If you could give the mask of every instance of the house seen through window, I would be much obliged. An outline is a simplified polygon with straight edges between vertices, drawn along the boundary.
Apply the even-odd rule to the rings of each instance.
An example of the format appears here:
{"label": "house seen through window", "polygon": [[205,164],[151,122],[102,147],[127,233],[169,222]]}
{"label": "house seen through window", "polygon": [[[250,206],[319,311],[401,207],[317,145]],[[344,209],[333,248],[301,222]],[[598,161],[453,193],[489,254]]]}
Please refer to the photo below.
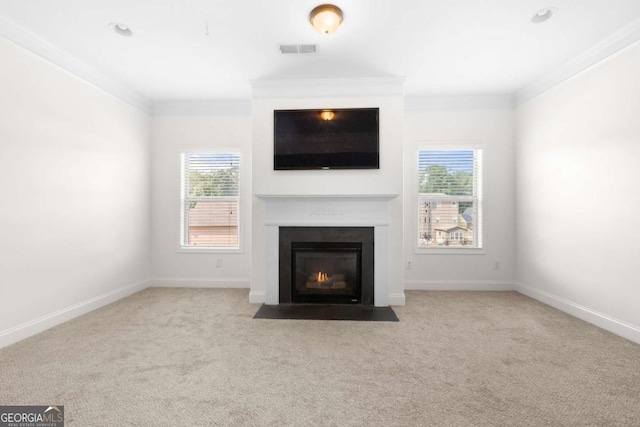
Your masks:
{"label": "house seen through window", "polygon": [[482,150],[419,150],[418,155],[418,220],[418,248],[482,248]]}
{"label": "house seen through window", "polygon": [[181,220],[181,247],[214,248],[239,248],[239,183],[240,155],[236,153],[187,153],[182,155],[182,183]]}

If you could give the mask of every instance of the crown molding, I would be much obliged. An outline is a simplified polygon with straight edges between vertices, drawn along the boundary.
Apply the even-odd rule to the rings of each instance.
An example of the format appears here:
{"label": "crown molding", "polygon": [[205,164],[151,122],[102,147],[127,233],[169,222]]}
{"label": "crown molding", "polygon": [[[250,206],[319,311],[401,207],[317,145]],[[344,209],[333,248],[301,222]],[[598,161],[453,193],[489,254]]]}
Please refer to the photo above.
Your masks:
{"label": "crown molding", "polygon": [[[22,27],[0,16],[0,35],[89,83],[145,112],[156,116],[197,114],[214,115],[250,115],[250,101],[242,100],[198,101],[167,101],[153,102],[116,80],[63,52],[57,47]],[[534,80],[512,95],[497,95],[411,96],[405,97],[405,111],[411,112],[459,109],[500,109],[511,108],[524,103],[549,89],[610,57],[640,40],[640,19],[636,19],[586,51],[552,71]],[[401,77],[371,77],[367,78],[300,79],[268,79],[251,81],[253,99],[268,98],[307,98],[377,96],[403,96],[405,79]]]}
{"label": "crown molding", "polygon": [[568,79],[582,72],[604,60],[610,57],[640,40],[640,19],[637,19],[596,44],[590,48],[554,70],[532,81],[515,94],[516,105],[522,104],[551,88]]}
{"label": "crown molding", "polygon": [[369,78],[344,78],[296,79],[251,80],[253,99],[268,98],[300,98],[349,97],[372,96],[402,96],[405,79],[401,77],[373,77]]}
{"label": "crown molding", "polygon": [[0,35],[78,77],[112,95],[149,114],[152,105],[149,100],[118,81],[109,77],[103,73],[65,53],[55,46],[33,33],[1,16],[0,17]]}
{"label": "crown molding", "polygon": [[185,116],[189,115],[220,116],[251,116],[251,99],[223,99],[195,101],[160,101],[154,102],[151,108],[151,116]]}
{"label": "crown molding", "polygon": [[509,94],[505,95],[455,95],[451,96],[437,95],[405,96],[404,101],[405,113],[432,111],[461,110],[511,109],[515,107],[514,97]]}

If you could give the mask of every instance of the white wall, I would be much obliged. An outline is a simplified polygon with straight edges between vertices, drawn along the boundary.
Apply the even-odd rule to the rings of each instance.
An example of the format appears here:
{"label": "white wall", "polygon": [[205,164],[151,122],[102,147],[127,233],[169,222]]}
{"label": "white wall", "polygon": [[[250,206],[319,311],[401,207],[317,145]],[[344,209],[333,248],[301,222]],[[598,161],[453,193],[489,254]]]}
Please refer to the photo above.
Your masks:
{"label": "white wall", "polygon": [[125,295],[145,287],[150,274],[149,252],[150,180],[149,158],[150,152],[149,120],[147,115],[5,39],[0,38],[0,170],[0,346],[6,345]]}
{"label": "white wall", "polygon": [[[514,277],[514,170],[513,166],[514,118],[513,109],[506,107],[483,107],[479,105],[466,109],[455,107],[455,98],[441,109],[434,108],[426,111],[409,111],[405,114],[404,155],[405,178],[404,219],[405,228],[404,253],[405,263],[410,260],[413,268],[404,270],[405,289],[450,290],[499,290],[512,288]],[[482,250],[442,251],[433,248],[427,253],[416,251],[418,214],[416,197],[417,187],[417,152],[420,146],[428,147],[430,143],[459,149],[464,143],[483,146],[484,170],[483,178],[484,198],[483,208],[484,214],[484,242]],[[493,269],[497,261],[500,266],[499,270]]]}
{"label": "white wall", "polygon": [[[404,291],[402,281],[402,186],[403,179],[402,162],[402,127],[404,108],[401,96],[357,96],[345,97],[332,96],[326,97],[291,98],[254,98],[252,105],[253,131],[252,142],[253,164],[253,194],[290,195],[312,194],[335,195],[364,194],[399,194],[390,202],[389,247],[388,273],[390,301],[404,303]],[[273,111],[277,109],[345,108],[357,108],[362,107],[380,107],[380,170],[327,170],[305,171],[273,171]],[[252,203],[252,268],[251,289],[252,301],[259,302],[264,298],[266,278],[266,239],[264,229],[264,201],[254,196]]]}
{"label": "white wall", "polygon": [[[405,289],[509,289],[515,280],[517,290],[640,343],[638,240],[640,236],[634,217],[640,210],[638,193],[640,148],[640,88],[640,44],[636,44],[520,106],[515,118],[512,109],[480,105],[458,109],[453,101],[445,108],[405,112],[402,96],[324,96],[294,97],[257,98],[252,104],[252,114],[225,114],[173,113],[153,118],[6,40],[0,39],[0,223],[0,347],[145,287],[150,282],[162,286],[251,286],[252,294],[264,293],[265,247],[263,202],[254,194],[400,194],[390,205],[389,248],[389,294],[402,295]],[[480,253],[460,255],[415,253],[415,154],[419,145],[468,143],[484,145],[484,247]],[[342,107],[381,107],[381,169],[353,171],[272,171],[273,109]],[[242,253],[179,254],[179,153],[183,149],[239,149],[243,155],[241,203]],[[412,270],[404,270],[406,260],[412,260]]]}
{"label": "white wall", "polygon": [[517,174],[517,277],[520,291],[640,343],[640,265],[638,261],[640,237],[637,218],[640,208],[640,66],[640,44],[636,43],[603,62],[555,87],[521,106],[517,114],[518,133],[516,154]]}
{"label": "white wall", "polygon": [[[250,236],[251,152],[250,148],[251,128],[251,119],[248,111],[245,115],[203,114],[158,116],[152,119],[153,158],[152,165],[152,265],[153,285],[158,286],[227,287],[249,287],[250,267]],[[241,176],[240,211],[241,253],[212,252],[206,253],[190,253],[178,252],[180,223],[180,150],[211,150],[226,149],[241,152]],[[221,259],[222,267],[216,267],[217,259]]]}

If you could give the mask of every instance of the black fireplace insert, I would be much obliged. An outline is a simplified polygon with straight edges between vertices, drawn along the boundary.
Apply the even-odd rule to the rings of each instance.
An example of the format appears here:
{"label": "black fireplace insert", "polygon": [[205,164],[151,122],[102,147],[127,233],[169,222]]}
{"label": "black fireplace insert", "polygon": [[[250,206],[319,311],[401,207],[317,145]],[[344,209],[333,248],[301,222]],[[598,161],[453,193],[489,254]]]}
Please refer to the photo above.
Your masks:
{"label": "black fireplace insert", "polygon": [[280,227],[280,269],[280,303],[360,304],[365,305],[373,305],[373,278],[374,274],[373,257],[373,227]]}

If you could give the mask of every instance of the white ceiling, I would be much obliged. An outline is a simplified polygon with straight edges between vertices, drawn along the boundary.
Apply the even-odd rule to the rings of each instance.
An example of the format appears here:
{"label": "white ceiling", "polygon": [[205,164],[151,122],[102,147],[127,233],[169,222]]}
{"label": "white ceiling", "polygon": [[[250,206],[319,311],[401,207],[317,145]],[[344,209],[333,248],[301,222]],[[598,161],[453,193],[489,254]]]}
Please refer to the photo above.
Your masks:
{"label": "white ceiling", "polygon": [[[34,35],[70,57],[122,83],[150,101],[197,100],[248,98],[251,94],[250,80],[302,78],[387,77],[406,77],[405,95],[513,94],[628,26],[637,27],[640,17],[640,0],[334,0],[344,10],[344,23],[335,35],[325,36],[316,34],[308,22],[308,12],[322,1],[306,0],[0,0],[0,16],[9,24]],[[277,46],[291,43],[317,43],[319,53],[306,55],[282,55]],[[531,18],[539,9],[554,6],[559,10],[551,20],[541,24],[531,24]],[[120,37],[108,27],[109,22],[121,22],[133,29],[133,37]]]}

